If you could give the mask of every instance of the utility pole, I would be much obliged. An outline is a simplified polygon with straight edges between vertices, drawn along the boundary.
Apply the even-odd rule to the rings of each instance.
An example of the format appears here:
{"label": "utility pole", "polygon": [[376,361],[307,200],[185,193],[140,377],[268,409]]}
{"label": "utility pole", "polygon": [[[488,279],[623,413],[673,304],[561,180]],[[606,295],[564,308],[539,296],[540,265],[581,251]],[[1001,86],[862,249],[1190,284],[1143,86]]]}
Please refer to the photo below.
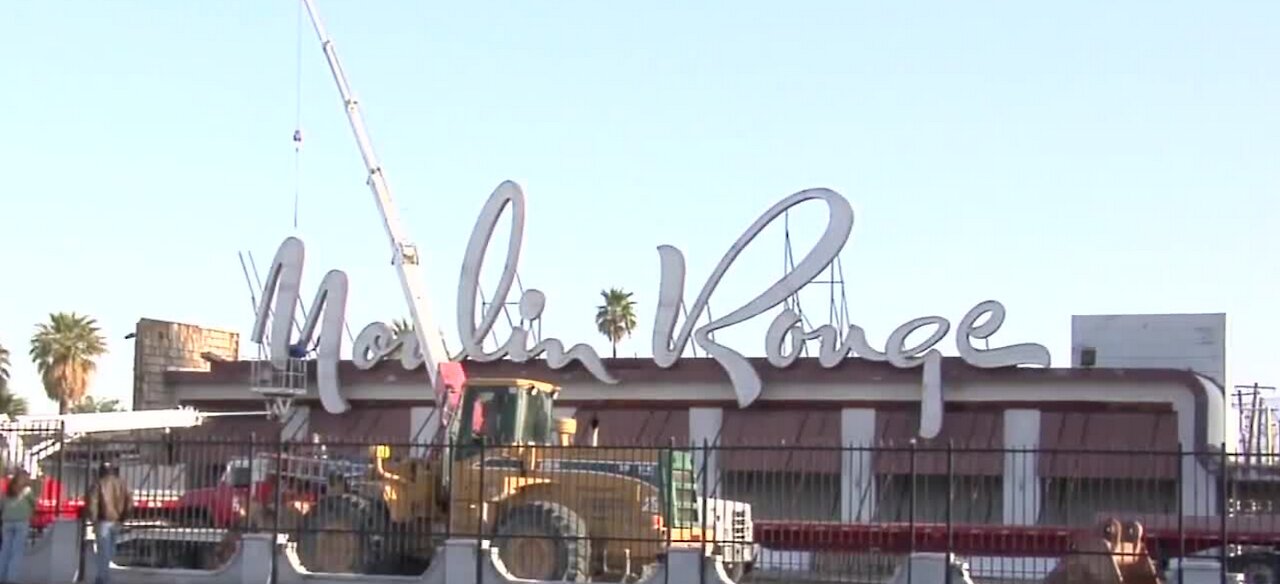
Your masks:
{"label": "utility pole", "polygon": [[1244,455],[1253,462],[1271,461],[1271,456],[1277,448],[1276,440],[1272,438],[1273,413],[1264,396],[1264,392],[1274,393],[1277,388],[1273,386],[1263,386],[1255,382],[1249,385],[1237,385],[1233,387],[1240,425],[1240,445]]}

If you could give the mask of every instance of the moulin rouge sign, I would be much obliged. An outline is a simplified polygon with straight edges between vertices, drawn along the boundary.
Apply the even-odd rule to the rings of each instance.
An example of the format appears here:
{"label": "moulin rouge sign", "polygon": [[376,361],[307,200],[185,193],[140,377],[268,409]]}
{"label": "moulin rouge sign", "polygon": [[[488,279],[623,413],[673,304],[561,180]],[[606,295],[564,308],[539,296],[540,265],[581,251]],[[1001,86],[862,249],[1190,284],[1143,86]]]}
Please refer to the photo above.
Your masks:
{"label": "moulin rouge sign", "polygon": [[[764,213],[735,241],[707,279],[677,331],[677,320],[685,290],[685,261],[682,252],[670,245],[659,245],[660,276],[651,345],[654,363],[666,369],[677,363],[691,339],[724,369],[741,408],[756,402],[762,390],[761,378],[748,359],[735,349],[713,341],[710,334],[748,320],[774,308],[818,276],[840,254],[852,230],[855,216],[849,202],[835,191],[819,188],[788,195]],[[457,291],[456,323],[463,350],[453,358],[487,362],[508,358],[518,363],[542,357],[551,369],[561,369],[576,360],[600,382],[618,384],[592,346],[580,343],[567,348],[559,339],[547,338],[530,345],[528,331],[516,326],[503,344],[490,353],[481,342],[491,332],[510,293],[522,248],[525,204],[521,188],[508,180],[495,189],[480,213],[464,256]],[[952,324],[941,316],[919,317],[903,323],[892,332],[881,349],[870,345],[862,328],[853,324],[843,335],[829,324],[806,330],[799,315],[787,308],[775,315],[764,337],[767,363],[782,369],[796,361],[805,342],[818,341],[818,363],[830,369],[850,357],[886,362],[900,368],[922,369],[920,437],[934,438],[941,429],[943,408],[942,355],[936,347],[948,333]],[[270,357],[280,367],[287,361],[292,346],[309,346],[317,333],[317,391],[325,410],[338,415],[351,408],[340,390],[337,374],[348,285],[345,273],[334,269],[325,274],[298,338],[292,338],[293,309],[299,298],[304,249],[301,241],[290,236],[277,250],[259,304],[252,339],[260,344],[271,320]],[[740,254],[769,224],[796,205],[815,200],[826,204],[830,217],[820,239],[796,267],[747,303],[701,326],[696,326],[719,282]],[[954,339],[959,356],[972,367],[995,368],[1028,365],[1049,367],[1051,355],[1043,345],[1030,343],[979,349],[971,339],[988,339],[1001,327],[1006,311],[1001,303],[986,300],[974,306],[961,319]],[[354,341],[353,363],[364,370],[387,358],[397,357],[406,371],[420,367],[424,359],[415,334],[396,335],[386,323],[376,322],[365,326]],[[504,267],[495,296],[478,324],[476,320],[480,273],[486,249],[507,207],[512,207],[512,220]],[[539,319],[547,300],[542,292],[529,288],[519,299],[519,311],[525,322]],[[912,332],[933,329],[929,336],[913,346],[905,346]],[[278,318],[270,318],[273,298]]]}

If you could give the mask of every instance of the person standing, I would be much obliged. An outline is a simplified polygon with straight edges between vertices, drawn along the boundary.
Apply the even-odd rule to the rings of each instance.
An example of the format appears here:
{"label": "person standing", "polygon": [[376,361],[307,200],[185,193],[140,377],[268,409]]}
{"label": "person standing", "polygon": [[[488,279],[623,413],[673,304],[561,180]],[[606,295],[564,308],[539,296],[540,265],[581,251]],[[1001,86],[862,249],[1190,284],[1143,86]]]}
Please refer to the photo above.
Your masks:
{"label": "person standing", "polygon": [[24,470],[17,470],[9,479],[3,499],[0,503],[0,515],[2,544],[0,542],[0,582],[17,582],[20,574],[26,551],[29,536],[31,521],[36,505],[36,494],[31,481]]}
{"label": "person standing", "polygon": [[117,468],[109,462],[104,462],[99,466],[98,479],[91,489],[85,508],[86,519],[93,522],[95,530],[96,566],[95,584],[108,584],[110,580],[110,566],[116,550],[116,541],[121,524],[126,518],[132,507],[131,495],[127,487],[121,479]]}

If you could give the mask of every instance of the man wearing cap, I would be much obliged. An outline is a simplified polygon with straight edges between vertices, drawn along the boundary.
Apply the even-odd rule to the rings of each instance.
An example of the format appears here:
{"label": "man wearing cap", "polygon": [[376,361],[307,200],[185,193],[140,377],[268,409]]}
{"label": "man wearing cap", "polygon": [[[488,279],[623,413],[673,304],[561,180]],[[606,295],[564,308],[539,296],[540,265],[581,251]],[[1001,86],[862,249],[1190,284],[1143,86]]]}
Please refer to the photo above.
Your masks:
{"label": "man wearing cap", "polygon": [[120,524],[131,510],[132,504],[131,495],[127,487],[121,479],[117,468],[109,462],[103,462],[99,467],[97,481],[89,491],[84,511],[86,519],[94,524],[95,529],[96,565],[95,584],[108,584],[110,580],[110,565],[116,550],[116,541]]}

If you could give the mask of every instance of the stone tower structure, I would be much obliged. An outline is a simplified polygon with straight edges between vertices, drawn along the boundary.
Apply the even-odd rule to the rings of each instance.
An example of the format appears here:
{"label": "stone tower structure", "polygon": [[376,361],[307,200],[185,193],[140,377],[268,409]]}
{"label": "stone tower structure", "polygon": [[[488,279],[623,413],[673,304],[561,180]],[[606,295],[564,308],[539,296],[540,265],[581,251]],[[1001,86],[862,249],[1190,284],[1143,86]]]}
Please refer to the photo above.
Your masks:
{"label": "stone tower structure", "polygon": [[173,408],[178,406],[177,398],[172,389],[165,386],[163,376],[166,370],[196,370],[209,371],[210,359],[231,361],[239,359],[239,334],[234,332],[205,328],[194,325],[149,319],[138,320],[134,335],[135,351],[133,404],[133,410]]}

